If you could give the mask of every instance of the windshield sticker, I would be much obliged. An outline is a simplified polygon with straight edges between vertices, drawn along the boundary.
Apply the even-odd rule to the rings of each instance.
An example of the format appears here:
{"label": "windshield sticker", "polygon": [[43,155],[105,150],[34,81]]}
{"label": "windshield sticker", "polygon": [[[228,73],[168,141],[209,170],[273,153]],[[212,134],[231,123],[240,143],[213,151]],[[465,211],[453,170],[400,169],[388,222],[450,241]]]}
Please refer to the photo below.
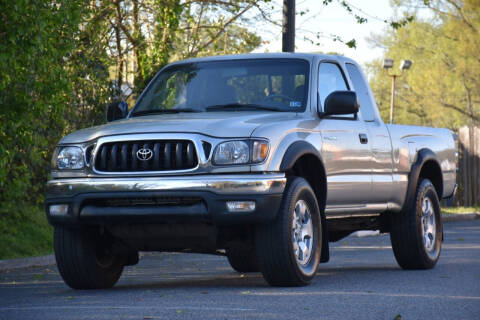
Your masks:
{"label": "windshield sticker", "polygon": [[290,103],[290,107],[294,107],[297,108],[302,106],[302,105],[301,101],[291,101]]}

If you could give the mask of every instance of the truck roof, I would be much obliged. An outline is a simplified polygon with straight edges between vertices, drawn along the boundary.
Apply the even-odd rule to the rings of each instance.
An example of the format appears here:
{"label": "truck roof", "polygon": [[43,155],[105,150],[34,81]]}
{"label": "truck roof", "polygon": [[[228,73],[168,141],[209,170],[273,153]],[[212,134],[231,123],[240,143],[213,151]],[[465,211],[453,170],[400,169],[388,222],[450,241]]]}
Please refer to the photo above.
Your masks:
{"label": "truck roof", "polygon": [[290,59],[294,58],[307,60],[312,61],[315,57],[319,57],[321,59],[328,59],[337,60],[356,63],[355,61],[349,58],[343,56],[337,55],[332,55],[312,53],[293,53],[282,52],[278,53],[252,53],[244,54],[226,55],[210,56],[206,57],[194,58],[183,60],[177,61],[170,64],[185,63],[190,63],[212,61],[241,60],[239,59],[269,59],[273,58]]}

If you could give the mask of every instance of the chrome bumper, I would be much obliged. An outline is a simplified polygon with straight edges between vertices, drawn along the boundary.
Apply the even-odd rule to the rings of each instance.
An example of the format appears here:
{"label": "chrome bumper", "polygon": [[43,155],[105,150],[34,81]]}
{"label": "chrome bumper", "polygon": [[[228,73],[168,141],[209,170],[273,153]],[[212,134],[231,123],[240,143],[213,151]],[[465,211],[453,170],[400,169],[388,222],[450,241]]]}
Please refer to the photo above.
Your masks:
{"label": "chrome bumper", "polygon": [[47,199],[52,198],[71,197],[79,194],[88,193],[113,192],[167,191],[206,191],[221,195],[234,194],[254,194],[259,195],[266,194],[279,194],[283,192],[286,184],[286,176],[282,173],[270,174],[248,174],[226,175],[209,175],[193,176],[171,177],[132,177],[128,178],[124,177],[114,178],[82,178],[60,179],[51,180],[47,182],[46,195]]}

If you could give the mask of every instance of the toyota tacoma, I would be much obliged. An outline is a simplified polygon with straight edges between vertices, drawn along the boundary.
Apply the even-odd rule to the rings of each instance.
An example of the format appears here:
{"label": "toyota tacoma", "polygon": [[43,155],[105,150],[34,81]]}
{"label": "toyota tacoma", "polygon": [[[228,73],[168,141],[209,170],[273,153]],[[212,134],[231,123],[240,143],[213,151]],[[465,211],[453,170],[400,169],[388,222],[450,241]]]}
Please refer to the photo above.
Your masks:
{"label": "toyota tacoma", "polygon": [[402,269],[432,269],[439,258],[443,236],[439,200],[452,196],[456,189],[456,148],[452,133],[446,129],[384,124],[367,81],[358,64],[349,58],[331,55],[284,53],[280,54],[254,54],[200,58],[171,63],[158,72],[130,110],[125,102],[112,103],[107,109],[107,124],[77,131],[61,139],[53,154],[51,176],[46,189],[46,214],[54,229],[54,249],[59,272],[68,286],[77,289],[109,288],[117,282],[124,267],[138,263],[140,251],[209,253],[226,255],[232,268],[239,272],[261,272],[268,284],[276,286],[296,286],[308,284],[316,274],[319,264],[329,260],[329,242],[337,241],[358,230],[378,230],[389,233],[396,260]]}

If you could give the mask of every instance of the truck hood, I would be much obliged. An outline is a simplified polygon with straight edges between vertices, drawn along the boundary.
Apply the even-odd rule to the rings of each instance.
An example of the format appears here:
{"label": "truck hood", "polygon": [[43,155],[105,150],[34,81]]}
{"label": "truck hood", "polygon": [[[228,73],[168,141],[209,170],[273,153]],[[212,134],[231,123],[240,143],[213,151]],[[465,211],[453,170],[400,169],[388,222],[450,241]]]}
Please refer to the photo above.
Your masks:
{"label": "truck hood", "polygon": [[250,137],[253,131],[261,125],[295,118],[298,114],[291,112],[275,112],[251,111],[239,112],[229,111],[227,112],[211,112],[170,114],[141,116],[128,119],[124,119],[98,126],[92,127],[77,131],[66,136],[60,141],[60,144],[80,143],[90,141],[105,136],[124,134],[145,133],[197,133],[222,138],[245,137]]}

